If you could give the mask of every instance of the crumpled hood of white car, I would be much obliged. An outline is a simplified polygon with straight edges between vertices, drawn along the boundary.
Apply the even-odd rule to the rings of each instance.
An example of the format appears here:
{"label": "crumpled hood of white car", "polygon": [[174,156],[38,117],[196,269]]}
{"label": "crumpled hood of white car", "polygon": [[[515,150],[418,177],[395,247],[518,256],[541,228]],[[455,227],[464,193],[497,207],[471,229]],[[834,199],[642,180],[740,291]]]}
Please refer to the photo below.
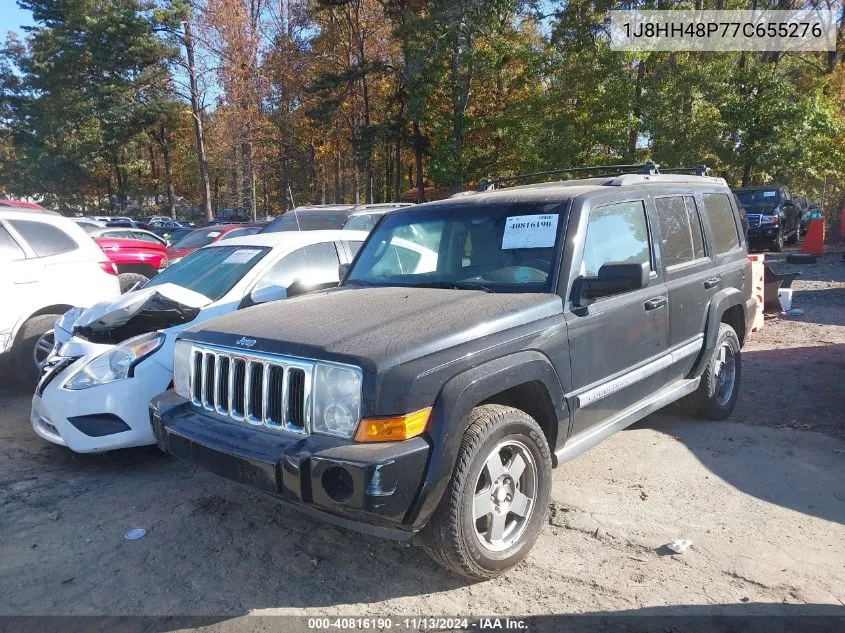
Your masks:
{"label": "crumpled hood of white car", "polygon": [[174,284],[163,284],[127,293],[115,300],[98,303],[81,313],[67,329],[72,332],[75,328],[85,328],[91,331],[103,331],[123,326],[135,316],[143,311],[160,299],[164,299],[189,309],[200,309],[211,303],[211,299],[201,294]]}

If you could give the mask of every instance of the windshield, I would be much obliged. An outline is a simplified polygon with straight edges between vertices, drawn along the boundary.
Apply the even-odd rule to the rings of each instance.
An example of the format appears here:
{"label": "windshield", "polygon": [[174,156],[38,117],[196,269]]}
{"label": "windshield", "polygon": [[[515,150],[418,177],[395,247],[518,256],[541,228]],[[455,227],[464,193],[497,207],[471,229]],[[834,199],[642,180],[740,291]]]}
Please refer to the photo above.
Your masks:
{"label": "windshield", "polygon": [[184,236],[173,243],[172,246],[180,248],[200,248],[214,242],[223,232],[218,228],[209,228],[205,229],[194,230]]}
{"label": "windshield", "polygon": [[291,211],[277,218],[258,232],[261,233],[320,230],[336,230],[342,227],[349,213],[345,211],[318,211],[310,210],[296,213]]}
{"label": "windshield", "polygon": [[352,216],[348,219],[343,227],[344,230],[350,230],[371,231],[380,216],[379,214],[360,214]]}
{"label": "windshield", "polygon": [[742,204],[751,206],[756,205],[775,205],[779,203],[780,199],[779,194],[777,190],[747,190],[745,191],[737,191],[736,194]]}
{"label": "windshield", "polygon": [[266,248],[235,246],[221,246],[200,249],[182,259],[164,270],[144,285],[145,288],[171,283],[204,295],[213,301],[220,299],[250,270],[270,251]]}
{"label": "windshield", "polygon": [[390,214],[382,221],[362,248],[345,282],[349,285],[439,287],[461,289],[479,289],[498,292],[550,292],[564,222],[565,202],[517,203],[447,206]]}

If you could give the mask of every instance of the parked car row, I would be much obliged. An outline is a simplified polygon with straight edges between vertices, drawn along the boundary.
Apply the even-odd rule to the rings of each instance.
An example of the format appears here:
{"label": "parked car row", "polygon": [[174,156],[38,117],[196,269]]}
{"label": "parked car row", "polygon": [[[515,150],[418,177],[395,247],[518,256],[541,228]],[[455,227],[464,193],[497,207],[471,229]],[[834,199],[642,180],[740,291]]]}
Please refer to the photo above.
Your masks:
{"label": "parked car row", "polygon": [[[43,439],[86,453],[151,443],[179,458],[291,504],[323,521],[423,546],[441,566],[475,579],[496,577],[525,558],[546,521],[552,468],[581,454],[610,435],[673,401],[683,400],[688,411],[710,419],[724,419],[734,409],[741,379],[741,349],[756,311],[740,209],[725,180],[703,176],[662,175],[652,163],[641,171],[578,180],[494,189],[414,207],[354,211],[350,208],[296,209],[253,235],[213,240],[179,259],[135,291],[67,310],[55,324],[54,345],[33,395],[31,424]],[[358,221],[372,232],[341,228],[364,214],[382,216]]]}

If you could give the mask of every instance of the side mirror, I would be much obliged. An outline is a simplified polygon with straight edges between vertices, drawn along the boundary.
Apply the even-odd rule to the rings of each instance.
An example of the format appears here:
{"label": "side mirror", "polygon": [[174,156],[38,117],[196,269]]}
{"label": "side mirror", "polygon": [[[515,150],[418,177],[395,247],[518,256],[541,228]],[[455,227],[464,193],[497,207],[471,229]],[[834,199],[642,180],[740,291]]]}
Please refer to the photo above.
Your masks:
{"label": "side mirror", "polygon": [[273,285],[267,285],[254,290],[250,293],[248,304],[251,305],[255,305],[288,298],[288,293],[287,288]]}
{"label": "side mirror", "polygon": [[342,283],[349,271],[350,267],[350,263],[339,264],[338,271],[339,279]]}
{"label": "side mirror", "polygon": [[585,307],[589,305],[596,299],[603,297],[644,288],[649,285],[650,267],[648,263],[623,263],[612,262],[604,264],[599,270],[598,276],[590,278],[580,277],[574,282],[572,300],[576,306]]}

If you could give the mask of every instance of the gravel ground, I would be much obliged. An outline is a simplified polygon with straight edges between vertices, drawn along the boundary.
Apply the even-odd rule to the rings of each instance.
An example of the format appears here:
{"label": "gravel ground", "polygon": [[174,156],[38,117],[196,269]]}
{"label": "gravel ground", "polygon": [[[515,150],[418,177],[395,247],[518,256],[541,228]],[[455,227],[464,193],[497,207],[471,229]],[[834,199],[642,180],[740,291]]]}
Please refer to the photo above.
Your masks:
{"label": "gravel ground", "polygon": [[[95,456],[79,456],[41,441],[28,427],[29,397],[2,386],[0,391],[0,615],[49,614],[101,615],[213,615],[215,631],[244,627],[244,616],[280,614],[529,615],[540,616],[575,613],[737,613],[792,614],[820,608],[845,616],[845,431],[845,267],[840,252],[802,270],[793,304],[807,311],[801,319],[770,318],[744,349],[743,391],[734,417],[719,424],[688,419],[671,409],[646,419],[555,471],[549,523],[526,562],[501,579],[475,584],[440,571],[421,551],[316,523],[255,494],[146,448]],[[678,538],[692,539],[692,549],[675,556],[664,545]],[[124,541],[126,530],[145,527],[148,535],[139,541]]]}

